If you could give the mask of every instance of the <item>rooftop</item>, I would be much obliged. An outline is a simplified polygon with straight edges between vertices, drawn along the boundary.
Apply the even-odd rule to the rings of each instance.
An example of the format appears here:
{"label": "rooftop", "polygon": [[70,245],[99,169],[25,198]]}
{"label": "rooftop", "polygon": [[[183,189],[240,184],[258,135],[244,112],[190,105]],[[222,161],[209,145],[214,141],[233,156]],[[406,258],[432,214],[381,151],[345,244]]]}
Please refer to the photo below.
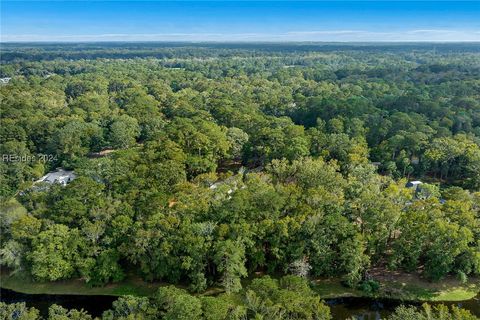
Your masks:
{"label": "rooftop", "polygon": [[60,168],[60,169],[48,173],[44,176],[42,177],[38,180],[35,182],[44,182],[53,184],[54,183],[58,183],[64,185],[64,186],[76,178],[75,172],[66,170]]}

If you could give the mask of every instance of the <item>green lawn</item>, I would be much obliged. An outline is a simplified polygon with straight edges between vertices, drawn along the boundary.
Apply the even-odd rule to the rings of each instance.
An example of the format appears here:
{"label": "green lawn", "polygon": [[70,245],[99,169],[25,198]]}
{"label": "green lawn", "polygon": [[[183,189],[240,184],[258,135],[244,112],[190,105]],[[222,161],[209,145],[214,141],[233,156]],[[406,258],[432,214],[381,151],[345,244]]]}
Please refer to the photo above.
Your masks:
{"label": "green lawn", "polygon": [[342,285],[340,280],[336,278],[329,278],[327,279],[318,279],[313,282],[313,287],[315,291],[319,294],[322,299],[336,298],[343,297],[360,297],[365,296],[362,291],[351,288],[346,287]]}
{"label": "green lawn", "polygon": [[436,301],[459,301],[472,299],[474,297],[480,292],[480,284],[478,279],[473,279],[466,284],[462,284],[459,282],[447,281],[449,282],[429,283],[420,283],[416,282],[410,283],[403,283],[400,285],[397,283],[388,283],[384,285],[389,288],[390,291],[386,291],[393,297],[399,297],[405,300]]}
{"label": "green lawn", "polygon": [[[380,284],[380,288],[374,297],[385,298],[399,299],[407,301],[456,301],[469,300],[479,294],[480,290],[480,279],[476,278],[472,278],[465,284],[463,284],[453,276],[438,282],[430,282],[420,278],[416,275],[406,274],[401,274],[392,277],[388,280],[381,279]],[[319,279],[314,281],[314,289],[323,299],[341,297],[368,297],[365,293],[359,290],[344,287],[338,279]]]}
{"label": "green lawn", "polygon": [[82,280],[78,279],[50,282],[35,282],[27,277],[19,275],[11,276],[5,272],[1,272],[1,288],[10,289],[19,292],[31,294],[67,294],[90,295],[110,295],[117,296],[126,295],[147,296],[152,294],[161,286],[165,283],[151,283],[143,281],[139,278],[134,276],[128,276],[123,282],[110,284],[103,287],[91,287],[85,284]]}

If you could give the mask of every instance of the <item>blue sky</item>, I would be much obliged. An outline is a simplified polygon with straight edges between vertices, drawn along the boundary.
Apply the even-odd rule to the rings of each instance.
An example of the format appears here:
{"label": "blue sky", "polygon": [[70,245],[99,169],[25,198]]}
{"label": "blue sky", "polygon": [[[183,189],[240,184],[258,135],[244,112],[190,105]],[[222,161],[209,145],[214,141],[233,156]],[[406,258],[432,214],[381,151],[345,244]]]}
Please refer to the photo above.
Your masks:
{"label": "blue sky", "polygon": [[480,1],[331,1],[151,1],[1,1],[1,41],[211,41],[422,41],[480,41]]}

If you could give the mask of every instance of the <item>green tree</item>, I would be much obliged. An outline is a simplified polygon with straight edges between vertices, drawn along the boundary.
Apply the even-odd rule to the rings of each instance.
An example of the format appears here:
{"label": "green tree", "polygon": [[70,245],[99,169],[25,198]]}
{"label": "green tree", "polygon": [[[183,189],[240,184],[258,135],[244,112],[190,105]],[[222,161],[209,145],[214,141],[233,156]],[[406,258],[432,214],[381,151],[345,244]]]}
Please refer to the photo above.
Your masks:
{"label": "green tree", "polygon": [[31,261],[32,275],[39,280],[47,280],[52,281],[69,278],[75,274],[77,257],[79,256],[80,236],[77,229],[69,229],[66,225],[55,224],[50,226],[44,231],[40,232],[37,237],[33,239],[31,252],[28,256],[29,261]]}
{"label": "green tree", "polygon": [[25,303],[16,303],[8,304],[4,302],[0,302],[0,318],[7,320],[34,320],[41,319],[40,315],[38,310],[34,308],[28,308]]}
{"label": "green tree", "polygon": [[159,309],[162,319],[171,320],[187,320],[191,319],[194,320],[201,319],[202,311],[201,301],[196,297],[190,295],[182,289],[179,289],[172,286],[159,288],[155,296],[155,302]]}
{"label": "green tree", "polygon": [[105,311],[102,316],[102,320],[129,320],[133,319],[144,320],[151,320],[158,319],[158,312],[155,306],[151,303],[147,297],[136,297],[127,295],[118,298],[117,300],[112,303],[112,309]]}
{"label": "green tree", "polygon": [[127,148],[135,144],[136,140],[140,133],[140,129],[137,120],[127,115],[123,115],[115,118],[110,126],[109,140],[113,148]]}
{"label": "green tree", "polygon": [[245,267],[245,252],[243,244],[229,240],[218,242],[215,246],[215,251],[214,260],[217,266],[217,270],[221,273],[221,282],[227,293],[236,292],[240,291],[242,287],[240,281],[242,277],[247,277],[247,271]]}
{"label": "green tree", "polygon": [[68,310],[58,305],[54,304],[49,307],[48,318],[48,320],[92,320],[93,318],[86,311],[73,309]]}
{"label": "green tree", "polygon": [[234,159],[241,159],[242,157],[242,152],[245,144],[248,142],[249,138],[248,134],[242,130],[238,128],[232,127],[233,128],[228,128],[227,134],[227,138],[231,146],[230,153],[231,157]]}

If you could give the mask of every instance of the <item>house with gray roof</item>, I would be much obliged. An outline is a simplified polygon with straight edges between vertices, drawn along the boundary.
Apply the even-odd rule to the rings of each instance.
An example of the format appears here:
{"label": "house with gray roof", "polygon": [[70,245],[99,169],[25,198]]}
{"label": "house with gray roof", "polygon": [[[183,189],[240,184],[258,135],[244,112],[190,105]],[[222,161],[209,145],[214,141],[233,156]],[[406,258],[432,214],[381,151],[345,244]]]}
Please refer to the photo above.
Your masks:
{"label": "house with gray roof", "polygon": [[35,182],[36,183],[42,182],[46,183],[53,184],[57,183],[63,185],[61,186],[65,186],[76,178],[75,172],[66,170],[60,168],[55,171],[50,172],[45,175]]}
{"label": "house with gray roof", "polygon": [[407,188],[410,188],[414,190],[417,190],[422,183],[421,181],[409,181],[406,185]]}

